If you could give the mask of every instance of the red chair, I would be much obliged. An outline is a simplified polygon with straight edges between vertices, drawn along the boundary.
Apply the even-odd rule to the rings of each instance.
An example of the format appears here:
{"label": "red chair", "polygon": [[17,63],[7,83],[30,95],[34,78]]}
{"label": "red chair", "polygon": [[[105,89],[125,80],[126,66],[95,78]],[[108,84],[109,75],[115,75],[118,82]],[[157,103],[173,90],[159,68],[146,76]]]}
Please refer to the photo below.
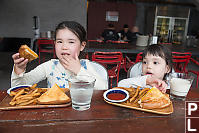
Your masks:
{"label": "red chair", "polygon": [[192,55],[190,52],[172,52],[172,56],[173,66],[175,72],[183,73],[187,73],[188,72],[187,67],[188,64]]}
{"label": "red chair", "polygon": [[116,82],[118,85],[119,78],[119,74],[121,67],[122,60],[123,58],[123,54],[120,52],[99,52],[97,51],[92,54],[92,61],[94,61],[99,63],[103,65],[108,71],[109,78],[111,79],[110,86],[111,89],[112,87],[112,82],[113,78],[116,78],[117,82]]}
{"label": "red chair", "polygon": [[143,61],[142,60],[142,56],[143,52],[141,52],[137,54],[135,63]]}
{"label": "red chair", "polygon": [[138,62],[141,62],[142,60],[142,56],[143,52],[141,52],[137,54],[135,62],[134,62],[127,56],[125,56],[124,62],[125,66],[124,64],[124,69],[127,73],[128,71],[128,70],[130,67]]}
{"label": "red chair", "polygon": [[[199,71],[195,70],[188,70],[188,72],[190,72],[194,74],[196,74],[197,78],[196,79],[196,86],[198,89],[199,77]],[[196,60],[192,58],[190,58],[190,61],[194,63],[199,66],[199,62]]]}
{"label": "red chair", "polygon": [[131,59],[126,55],[124,59],[123,60],[124,64],[123,62],[122,68],[127,72],[128,72],[128,70],[131,66],[135,64],[135,62],[131,61]]}
{"label": "red chair", "polygon": [[[41,62],[41,53],[53,53],[53,58],[56,58],[55,51],[54,40],[50,40],[46,38],[39,38],[37,41],[39,56],[39,65]],[[43,56],[43,60],[45,60],[45,56]]]}

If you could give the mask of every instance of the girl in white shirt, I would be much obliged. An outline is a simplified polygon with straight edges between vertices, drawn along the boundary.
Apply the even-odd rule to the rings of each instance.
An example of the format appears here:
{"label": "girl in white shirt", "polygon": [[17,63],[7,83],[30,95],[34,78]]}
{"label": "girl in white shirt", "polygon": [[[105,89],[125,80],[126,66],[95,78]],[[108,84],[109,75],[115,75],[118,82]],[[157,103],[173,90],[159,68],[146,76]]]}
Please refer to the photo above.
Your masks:
{"label": "girl in white shirt", "polygon": [[28,64],[28,59],[22,58],[20,58],[19,53],[14,54],[12,57],[14,61],[14,68],[11,77],[11,84],[12,88],[14,86],[28,84],[32,85],[47,78],[47,83],[49,88],[53,86],[56,82],[61,88],[68,88],[68,80],[71,76],[84,75],[90,75],[95,77],[96,79],[95,85],[95,89],[108,89],[108,81],[101,77],[92,66],[89,60],[84,59],[80,60],[79,59],[79,55],[81,51],[85,48],[86,44],[86,32],[83,26],[82,27],[79,23],[72,21],[64,21],[57,26],[55,32],[55,49],[56,55],[58,59],[52,59],[46,62],[41,64],[34,69],[29,72],[25,73],[27,62]]}
{"label": "girl in white shirt", "polygon": [[118,84],[119,87],[128,87],[135,86],[135,85],[143,87],[143,88],[148,87],[154,86],[156,87],[163,92],[166,92],[167,84],[165,81],[167,76],[171,71],[172,67],[172,55],[170,49],[169,50],[166,46],[158,44],[152,44],[154,45],[150,45],[144,50],[143,54],[142,65],[142,71],[141,75],[134,77],[121,80]]}

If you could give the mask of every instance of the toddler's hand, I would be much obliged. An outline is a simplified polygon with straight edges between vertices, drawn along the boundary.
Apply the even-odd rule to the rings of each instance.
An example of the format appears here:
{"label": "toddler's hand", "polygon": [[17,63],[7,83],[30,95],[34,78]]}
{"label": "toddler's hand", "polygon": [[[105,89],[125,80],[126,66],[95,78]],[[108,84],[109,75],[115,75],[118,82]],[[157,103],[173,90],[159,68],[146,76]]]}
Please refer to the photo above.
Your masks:
{"label": "toddler's hand", "polygon": [[19,53],[16,53],[12,55],[13,60],[15,65],[14,68],[15,73],[19,75],[20,74],[25,71],[28,61],[28,59],[22,58],[20,58]]}
{"label": "toddler's hand", "polygon": [[66,69],[76,74],[80,71],[81,65],[77,54],[75,57],[75,60],[72,56],[68,55],[64,55],[62,59],[61,60],[62,64],[64,67]]}
{"label": "toddler's hand", "polygon": [[167,85],[164,81],[157,78],[156,78],[149,76],[148,75],[146,82],[147,85],[154,86],[164,93],[166,92]]}

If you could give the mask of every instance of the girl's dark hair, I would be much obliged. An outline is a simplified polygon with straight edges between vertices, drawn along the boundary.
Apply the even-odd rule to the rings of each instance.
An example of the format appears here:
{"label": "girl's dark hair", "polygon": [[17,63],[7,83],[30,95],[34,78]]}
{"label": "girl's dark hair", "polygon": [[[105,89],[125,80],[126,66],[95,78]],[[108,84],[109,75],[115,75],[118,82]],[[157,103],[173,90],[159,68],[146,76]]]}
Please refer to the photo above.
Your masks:
{"label": "girl's dark hair", "polygon": [[159,56],[164,59],[165,59],[166,63],[170,68],[171,71],[172,69],[172,53],[171,51],[167,46],[158,44],[152,44],[154,45],[149,45],[143,52],[143,58],[148,54],[154,55],[155,56]]}
{"label": "girl's dark hair", "polygon": [[82,44],[83,41],[87,41],[86,35],[86,31],[82,25],[77,22],[73,21],[64,21],[59,24],[57,26],[55,30],[55,38],[56,40],[56,35],[58,31],[62,29],[67,28],[76,35],[79,39]]}

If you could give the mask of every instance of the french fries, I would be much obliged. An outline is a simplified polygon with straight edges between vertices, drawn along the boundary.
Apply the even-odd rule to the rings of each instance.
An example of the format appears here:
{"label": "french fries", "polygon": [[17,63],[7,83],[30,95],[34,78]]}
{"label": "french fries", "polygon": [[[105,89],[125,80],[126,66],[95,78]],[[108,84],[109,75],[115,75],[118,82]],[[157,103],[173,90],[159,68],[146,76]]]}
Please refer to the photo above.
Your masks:
{"label": "french fries", "polygon": [[128,100],[123,103],[125,104],[131,104],[129,105],[134,104],[132,105],[138,104],[138,101],[151,89],[149,88],[145,88],[141,90],[139,86],[137,88],[129,87],[131,88],[119,87],[119,88],[127,90],[129,93],[129,99]]}
{"label": "french fries", "polygon": [[24,88],[18,91],[17,92],[13,91],[10,92],[10,96],[14,97],[13,98],[9,104],[13,106],[15,105],[18,106],[23,106],[31,104],[37,104],[37,98],[41,96],[43,93],[47,91],[47,89],[36,88],[37,84],[34,84],[33,86],[26,88]]}
{"label": "french fries", "polygon": [[138,96],[140,89],[139,88],[141,87],[137,87],[136,92],[134,96],[130,98],[130,102],[132,102],[134,100],[136,100],[134,99]]}

